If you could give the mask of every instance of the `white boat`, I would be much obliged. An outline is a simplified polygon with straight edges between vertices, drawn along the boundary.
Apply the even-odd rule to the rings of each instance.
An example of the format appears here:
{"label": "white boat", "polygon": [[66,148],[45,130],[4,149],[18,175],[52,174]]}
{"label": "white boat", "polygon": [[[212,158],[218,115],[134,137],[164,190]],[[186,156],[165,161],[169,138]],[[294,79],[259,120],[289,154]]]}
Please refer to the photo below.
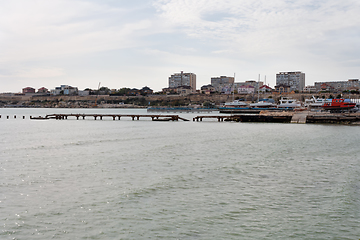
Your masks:
{"label": "white boat", "polygon": [[231,108],[235,108],[246,107],[249,105],[243,101],[237,100],[235,100],[231,102],[226,102],[224,105],[224,107]]}
{"label": "white boat", "polygon": [[255,108],[269,108],[278,106],[276,104],[269,101],[259,101],[255,103],[252,103],[248,106]]}
{"label": "white boat", "polygon": [[305,99],[305,107],[315,108],[319,107],[318,108],[322,107],[325,103],[331,103],[332,100],[331,99],[319,98],[315,98],[313,95],[311,99]]}
{"label": "white boat", "polygon": [[277,106],[279,108],[292,108],[301,107],[301,104],[299,100],[298,102],[298,100],[286,97],[281,97],[280,102]]}

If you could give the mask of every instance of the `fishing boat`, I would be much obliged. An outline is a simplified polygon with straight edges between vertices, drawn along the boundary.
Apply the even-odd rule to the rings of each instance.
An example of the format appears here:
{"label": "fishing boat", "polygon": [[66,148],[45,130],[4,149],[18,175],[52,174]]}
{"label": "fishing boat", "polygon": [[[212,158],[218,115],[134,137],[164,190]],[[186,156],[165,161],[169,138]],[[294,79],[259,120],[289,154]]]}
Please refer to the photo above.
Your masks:
{"label": "fishing boat", "polygon": [[286,97],[281,97],[280,102],[277,106],[279,108],[294,108],[301,107],[301,103],[298,100]]}
{"label": "fishing boat", "polygon": [[322,105],[322,107],[326,110],[335,111],[348,110],[356,107],[356,103],[349,102],[345,102],[345,99],[339,98],[341,99],[332,99],[332,102],[327,102]]}

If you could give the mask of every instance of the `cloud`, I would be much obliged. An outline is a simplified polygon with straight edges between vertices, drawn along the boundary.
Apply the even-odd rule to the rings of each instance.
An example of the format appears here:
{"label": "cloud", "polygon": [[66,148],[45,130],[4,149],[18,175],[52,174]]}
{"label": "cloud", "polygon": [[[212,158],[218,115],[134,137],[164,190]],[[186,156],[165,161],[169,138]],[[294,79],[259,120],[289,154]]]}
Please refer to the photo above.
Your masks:
{"label": "cloud", "polygon": [[[273,54],[286,55],[301,53],[305,50],[311,51],[314,46],[323,44],[322,54],[326,54],[332,44],[338,44],[332,33],[339,32],[345,29],[360,29],[360,19],[358,15],[360,8],[359,2],[349,0],[345,1],[326,0],[320,1],[306,0],[296,1],[278,0],[274,1],[260,0],[251,1],[245,0],[200,0],[196,1],[178,0],[160,0],[155,4],[162,18],[190,36],[194,38],[213,40],[214,45],[226,46],[234,52],[245,54],[247,57],[269,55],[273,58]],[[360,36],[358,32],[354,37],[359,40]],[[346,38],[346,34],[341,36],[341,41]]]}
{"label": "cloud", "polygon": [[353,79],[360,71],[360,19],[357,15],[360,11],[360,2],[353,0],[217,0],[137,0],[130,1],[95,0],[18,0],[0,2],[0,73],[1,81],[12,79],[19,89],[21,79],[47,79],[48,83],[59,85],[63,83],[87,87],[88,82],[97,83],[100,78],[112,82],[114,88],[132,83],[144,83],[149,79],[148,85],[158,85],[157,89],[167,86],[167,77],[175,71],[188,71],[197,73],[199,82],[208,83],[211,76],[237,73],[237,78],[243,80],[254,78],[260,73],[270,81],[278,71],[303,70],[307,75],[307,82],[316,71],[321,72],[322,78],[346,78],[348,73]]}
{"label": "cloud", "polygon": [[35,60],[37,59],[67,57],[78,54],[115,49],[134,47],[139,44],[142,31],[151,27],[151,23],[148,19],[134,18],[132,15],[132,9],[128,9],[106,5],[99,2],[77,1],[66,1],[54,0],[50,1],[42,0],[36,1],[18,0],[16,1],[7,1],[0,9],[0,49],[1,51],[0,62]]}

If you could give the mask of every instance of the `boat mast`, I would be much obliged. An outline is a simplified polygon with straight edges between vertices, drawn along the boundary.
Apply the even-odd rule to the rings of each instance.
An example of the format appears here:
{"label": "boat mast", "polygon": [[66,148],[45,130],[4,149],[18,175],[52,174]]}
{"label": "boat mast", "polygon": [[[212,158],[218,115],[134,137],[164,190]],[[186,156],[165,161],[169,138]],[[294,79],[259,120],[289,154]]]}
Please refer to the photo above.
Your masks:
{"label": "boat mast", "polygon": [[259,73],[258,80],[257,89],[258,93],[258,97],[257,102],[259,102],[259,85],[260,79],[260,75]]}
{"label": "boat mast", "polygon": [[234,99],[235,85],[235,74],[234,72],[234,76],[233,89],[233,101],[234,103]]}

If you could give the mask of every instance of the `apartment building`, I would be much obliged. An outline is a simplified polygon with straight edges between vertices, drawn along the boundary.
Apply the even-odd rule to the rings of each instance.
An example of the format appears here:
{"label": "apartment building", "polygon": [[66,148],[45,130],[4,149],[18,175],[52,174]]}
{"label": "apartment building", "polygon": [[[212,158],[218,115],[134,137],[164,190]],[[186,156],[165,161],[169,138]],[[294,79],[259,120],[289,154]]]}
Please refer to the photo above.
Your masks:
{"label": "apartment building", "polygon": [[290,87],[290,91],[295,91],[302,92],[305,86],[305,73],[303,73],[299,71],[296,72],[280,72],[277,74],[276,75],[276,85],[286,85]]}
{"label": "apartment building", "polygon": [[176,73],[170,76],[169,79],[169,88],[176,88],[178,87],[187,86],[191,88],[191,92],[196,92],[196,74],[192,73],[184,73],[182,70],[180,73]]}
{"label": "apartment building", "polygon": [[211,84],[215,89],[218,92],[222,92],[223,87],[224,88],[227,88],[232,87],[233,83],[234,85],[234,77],[221,76],[219,77],[212,77],[211,80]]}

